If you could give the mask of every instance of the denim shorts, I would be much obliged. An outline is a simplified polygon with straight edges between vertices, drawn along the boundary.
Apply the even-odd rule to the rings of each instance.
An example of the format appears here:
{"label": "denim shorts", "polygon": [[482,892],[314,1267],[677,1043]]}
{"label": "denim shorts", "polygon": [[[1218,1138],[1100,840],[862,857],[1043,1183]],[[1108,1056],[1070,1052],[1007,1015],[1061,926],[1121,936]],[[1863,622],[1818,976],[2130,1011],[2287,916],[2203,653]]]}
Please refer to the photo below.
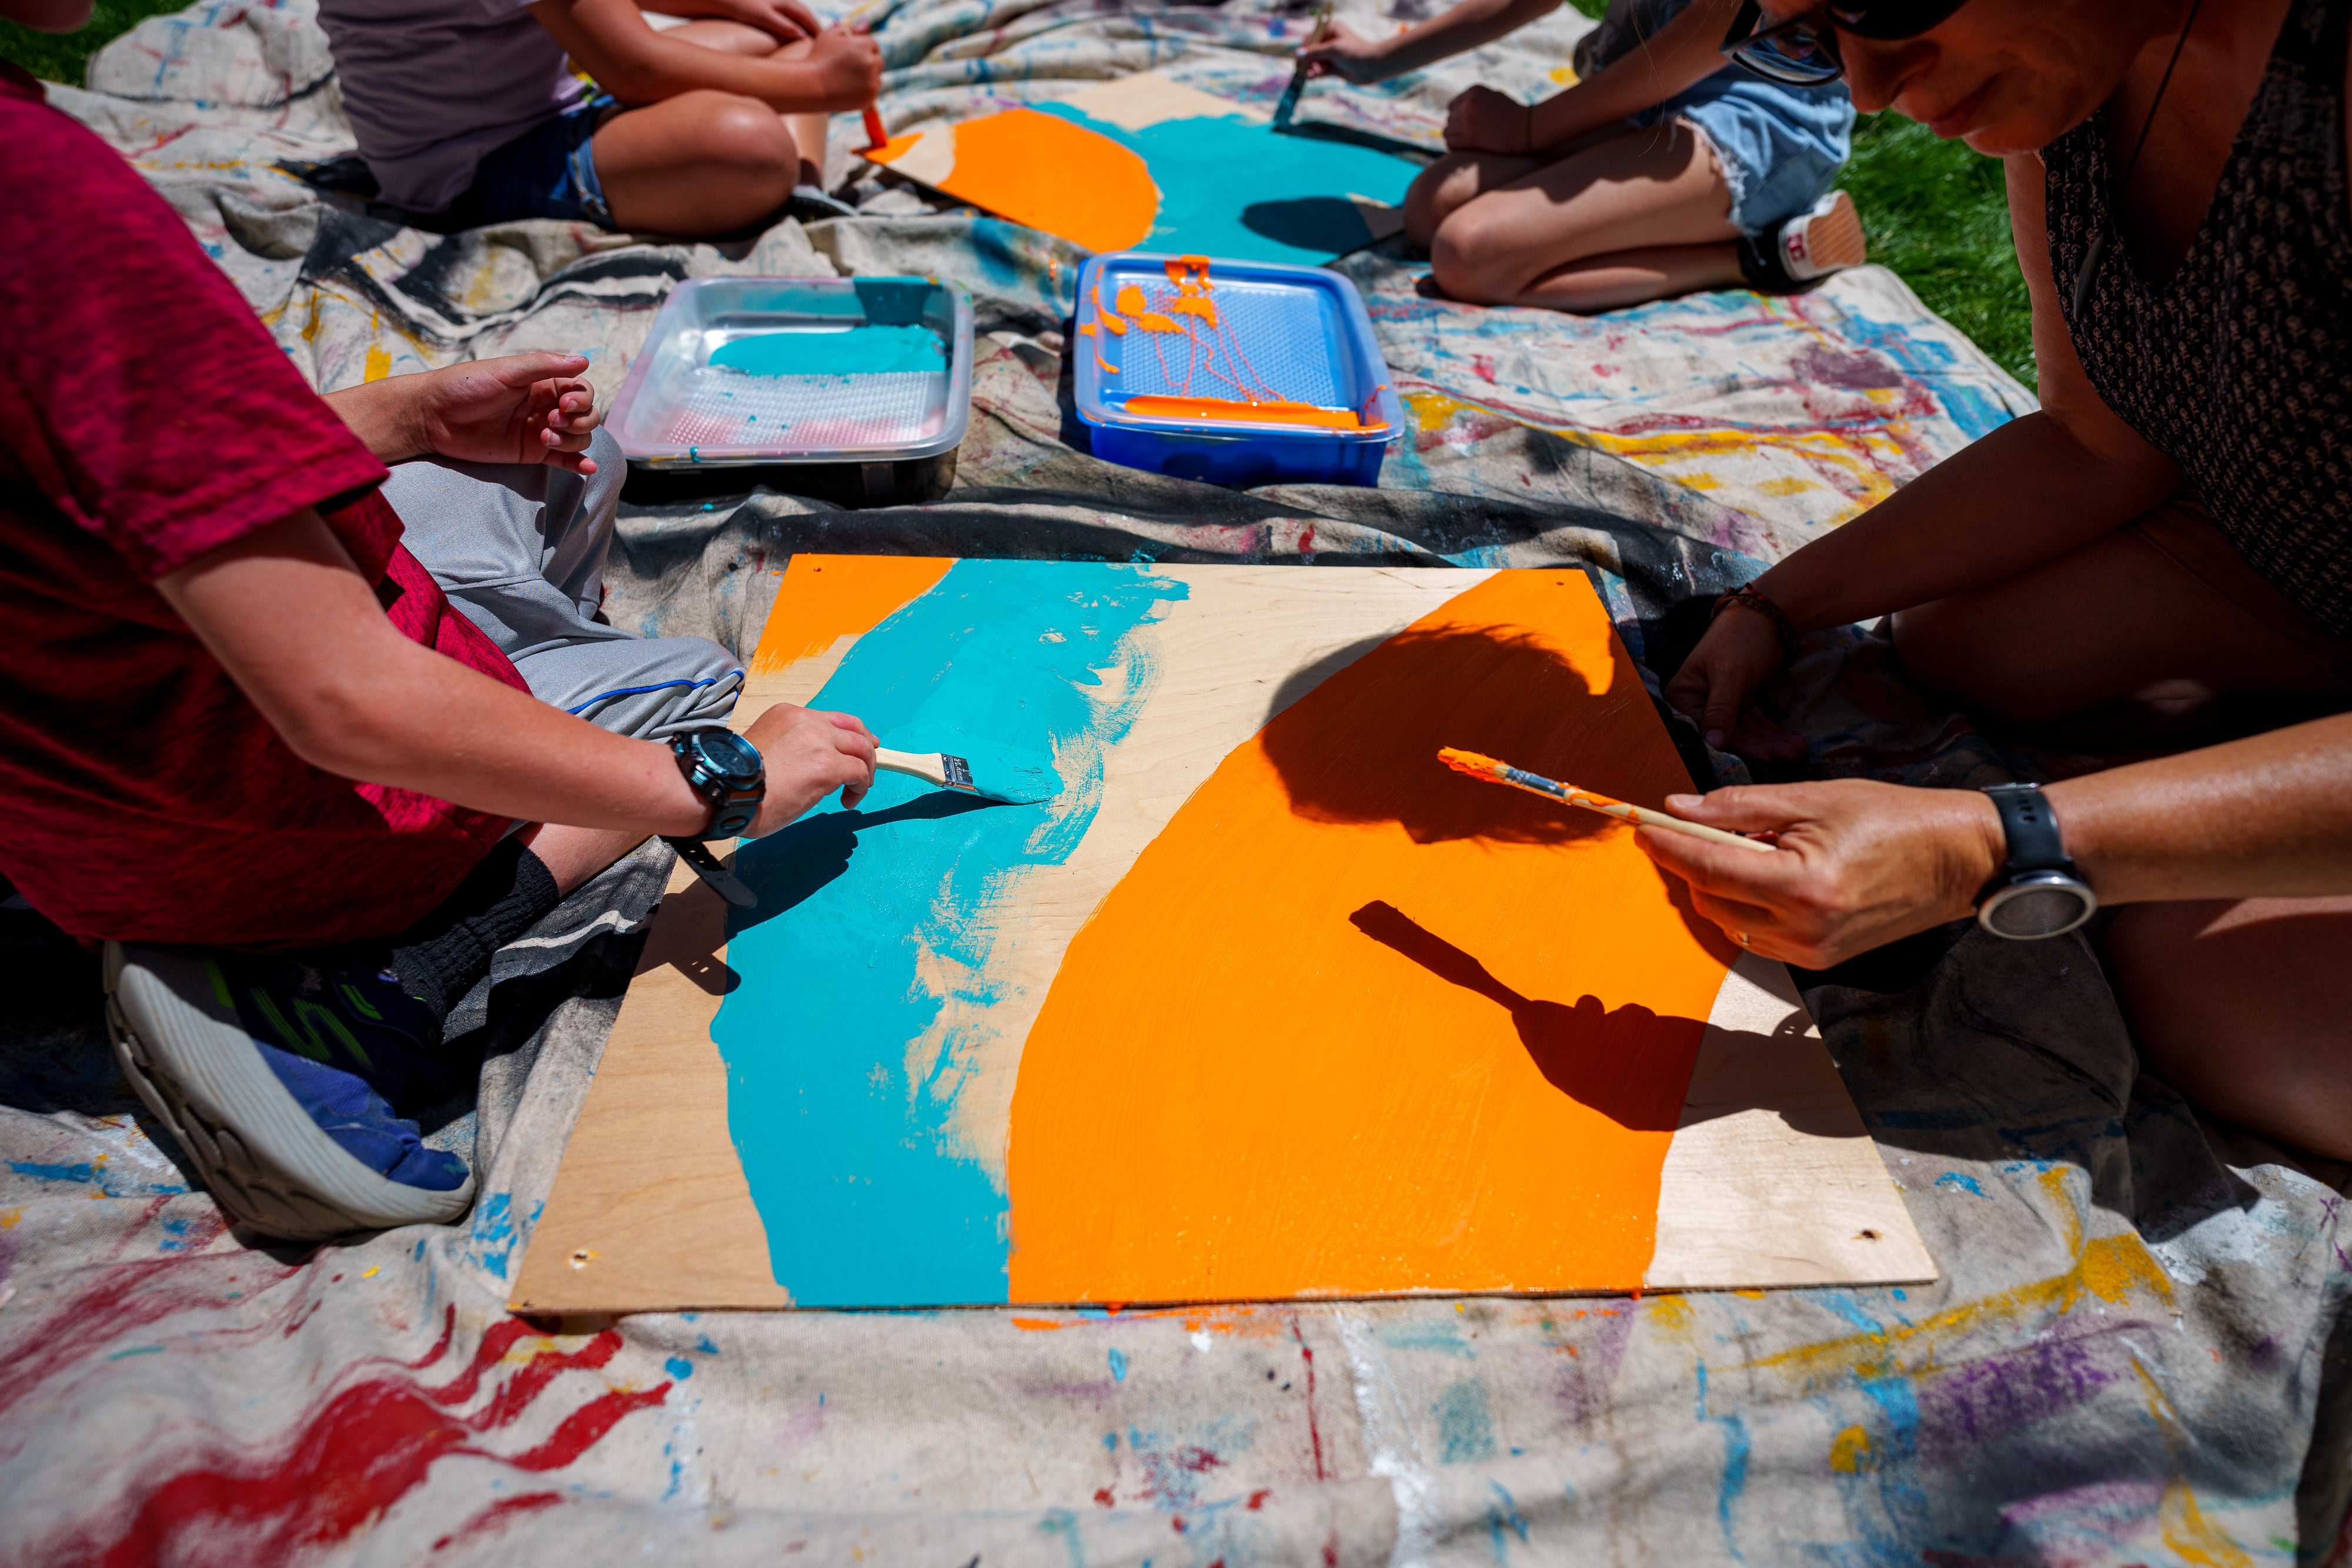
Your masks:
{"label": "denim shorts", "polygon": [[1692,124],[1713,148],[1731,192],[1733,222],[1748,235],[1767,233],[1787,219],[1808,211],[1832,190],[1837,172],[1848,158],[1854,110],[1842,82],[1815,88],[1787,87],[1763,80],[1735,66],[1719,71],[1677,97],[1633,117],[1633,123],[1643,128],[1677,120]]}
{"label": "denim shorts", "polygon": [[600,94],[527,131],[482,157],[471,184],[446,210],[446,218],[457,227],[470,228],[522,218],[546,217],[591,222],[607,229],[615,228],[593,159],[592,137],[617,100]]}

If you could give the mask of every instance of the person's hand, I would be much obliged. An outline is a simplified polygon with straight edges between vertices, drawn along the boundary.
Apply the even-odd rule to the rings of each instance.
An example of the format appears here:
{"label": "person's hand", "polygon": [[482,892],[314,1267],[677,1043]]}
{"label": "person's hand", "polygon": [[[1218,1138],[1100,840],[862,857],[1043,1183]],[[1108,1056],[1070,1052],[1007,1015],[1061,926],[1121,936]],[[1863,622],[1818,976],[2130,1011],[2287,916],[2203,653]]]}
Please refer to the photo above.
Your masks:
{"label": "person's hand", "polygon": [[1344,22],[1333,21],[1318,38],[1302,47],[1298,57],[1308,64],[1310,77],[1332,75],[1359,85],[1379,82],[1394,73],[1388,61],[1388,44],[1370,41],[1355,33]]}
{"label": "person's hand", "polygon": [[719,7],[728,18],[760,29],[782,43],[817,36],[824,26],[802,0],[719,0]]}
{"label": "person's hand", "polygon": [[1448,105],[1444,139],[1448,151],[1489,152],[1508,155],[1524,155],[1533,152],[1533,108],[1482,84],[1458,94]]}
{"label": "person's hand", "polygon": [[1859,779],[1817,783],[1727,788],[1705,795],[1669,795],[1664,807],[1677,816],[1737,832],[1771,835],[1778,851],[1768,855],[1655,829],[1639,829],[1635,841],[1661,867],[1688,882],[1695,907],[1743,947],[1814,970],[1905,936],[1969,915],[1977,894],[2006,861],[2005,835],[1990,800],[1975,790],[1909,788]]}
{"label": "person's hand", "polygon": [[838,789],[845,806],[854,808],[872,786],[877,737],[851,715],[778,704],[766,708],[742,733],[761,755],[765,768],[766,793],[748,837],[762,837],[785,826]]}
{"label": "person's hand", "polygon": [[880,89],[883,67],[879,47],[862,26],[835,26],[815,33],[810,52],[799,62],[815,73],[820,103],[809,107],[835,111],[862,109],[875,102]]}
{"label": "person's hand", "polygon": [[1762,613],[1735,606],[1716,616],[1701,641],[1664,688],[1666,702],[1696,722],[1707,746],[1717,750],[1731,749],[1746,755],[1789,760],[1804,754],[1804,744],[1748,706],[1750,695],[1780,668],[1785,654],[1774,622]]}
{"label": "person's hand", "polygon": [[484,361],[465,361],[425,373],[373,383],[378,387],[399,386],[409,394],[407,413],[424,451],[463,461],[494,464],[544,464],[585,476],[596,473],[596,463],[583,455],[597,423],[593,389],[580,376],[590,362],[583,356],[548,352],[532,352]]}

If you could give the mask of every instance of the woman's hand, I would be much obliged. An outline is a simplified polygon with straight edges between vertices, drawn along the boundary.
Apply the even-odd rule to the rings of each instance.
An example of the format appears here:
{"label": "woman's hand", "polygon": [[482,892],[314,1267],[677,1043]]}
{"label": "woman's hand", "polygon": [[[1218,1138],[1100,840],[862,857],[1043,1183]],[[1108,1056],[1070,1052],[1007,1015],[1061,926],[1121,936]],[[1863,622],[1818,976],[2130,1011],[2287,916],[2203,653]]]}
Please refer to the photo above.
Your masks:
{"label": "woman's hand", "polygon": [[1444,134],[1445,145],[1452,152],[1481,152],[1508,155],[1526,155],[1533,151],[1533,108],[1482,84],[1466,89],[1449,103]]}
{"label": "woman's hand", "polygon": [[1760,612],[1736,606],[1717,614],[1691,654],[1664,689],[1669,704],[1696,722],[1707,745],[1716,750],[1733,749],[1744,754],[1788,760],[1803,754],[1803,743],[1747,706],[1750,695],[1780,668],[1785,654],[1774,622]]}
{"label": "woman's hand", "polygon": [[822,101],[814,107],[836,111],[862,109],[875,102],[880,89],[883,67],[879,47],[863,26],[836,25],[815,33],[810,53],[795,63],[812,68],[817,78]]}
{"label": "woman's hand", "polygon": [[1333,21],[1318,38],[1303,47],[1297,57],[1310,66],[1310,76],[1333,75],[1358,85],[1378,82],[1398,73],[1390,62],[1388,43],[1367,40],[1342,22]]}
{"label": "woman's hand", "polygon": [[748,837],[762,837],[785,826],[838,789],[845,807],[854,808],[872,786],[877,737],[856,717],[845,714],[778,704],[769,707],[744,730],[745,737],[760,751],[765,766],[766,793]]}
{"label": "woman's hand", "polygon": [[1975,790],[1907,788],[1862,779],[1729,788],[1704,796],[1670,795],[1664,804],[1675,815],[1738,832],[1772,835],[1779,852],[1768,856],[1652,828],[1638,831],[1637,842],[1660,866],[1689,883],[1695,907],[1744,947],[1815,970],[1905,936],[1969,915],[1977,894],[2006,861],[2005,835],[1990,800]]}

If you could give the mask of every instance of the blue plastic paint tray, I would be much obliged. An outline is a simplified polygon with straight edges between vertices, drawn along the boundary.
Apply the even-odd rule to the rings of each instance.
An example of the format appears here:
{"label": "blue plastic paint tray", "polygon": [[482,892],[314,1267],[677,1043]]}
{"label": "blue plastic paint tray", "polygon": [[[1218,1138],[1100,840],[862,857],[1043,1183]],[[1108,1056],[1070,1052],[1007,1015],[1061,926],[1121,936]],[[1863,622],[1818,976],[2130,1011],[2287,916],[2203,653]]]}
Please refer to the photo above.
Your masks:
{"label": "blue plastic paint tray", "polygon": [[[672,290],[613,403],[607,424],[630,461],[658,467],[792,463],[884,462],[936,455],[958,446],[969,424],[973,325],[969,300],[959,288],[929,277],[788,278],[722,277],[687,280]],[[731,359],[787,372],[754,374],[722,362]],[[938,352],[909,353],[909,341]]]}
{"label": "blue plastic paint tray", "polygon": [[[1402,429],[1403,413],[1360,297],[1348,279],[1320,267],[1208,259],[1203,278],[1185,259],[1140,251],[1096,256],[1082,267],[1073,342],[1076,412],[1089,430],[1094,455],[1122,465],[1223,485],[1248,486],[1277,482],[1376,484],[1385,452]],[[1165,407],[1148,409],[1134,401],[1156,397],[1217,407],[1219,418]],[[1352,416],[1353,427],[1298,423],[1316,410]]]}

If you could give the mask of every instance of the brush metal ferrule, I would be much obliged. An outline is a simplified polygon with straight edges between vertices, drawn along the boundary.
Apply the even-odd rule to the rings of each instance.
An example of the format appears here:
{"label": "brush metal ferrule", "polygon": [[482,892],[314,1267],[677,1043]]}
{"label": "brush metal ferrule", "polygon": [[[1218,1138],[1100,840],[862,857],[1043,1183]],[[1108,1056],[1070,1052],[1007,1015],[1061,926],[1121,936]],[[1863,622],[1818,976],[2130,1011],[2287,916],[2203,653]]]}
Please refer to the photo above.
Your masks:
{"label": "brush metal ferrule", "polygon": [[940,759],[946,787],[978,794],[967,759],[956,756],[941,754]]}

